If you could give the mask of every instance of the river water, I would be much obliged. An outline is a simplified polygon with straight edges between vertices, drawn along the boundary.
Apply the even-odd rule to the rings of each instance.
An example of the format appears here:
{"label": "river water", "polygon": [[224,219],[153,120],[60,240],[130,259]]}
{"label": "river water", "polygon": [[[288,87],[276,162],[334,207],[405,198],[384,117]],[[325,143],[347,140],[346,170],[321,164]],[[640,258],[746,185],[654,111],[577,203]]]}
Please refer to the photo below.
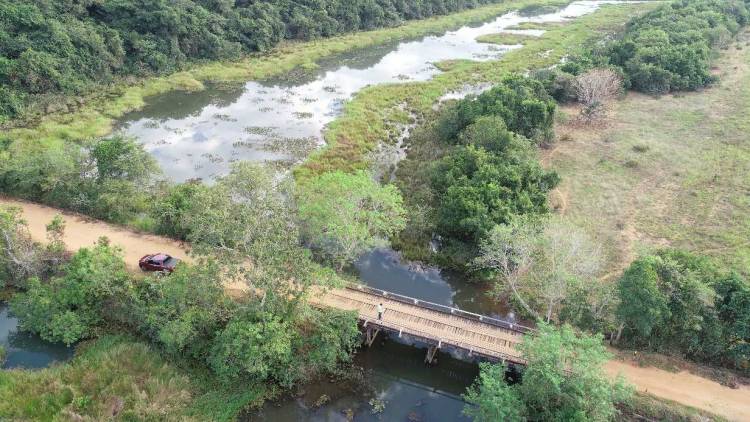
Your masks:
{"label": "river water", "polygon": [[[209,87],[202,92],[172,92],[147,99],[148,105],[141,110],[125,115],[118,124],[120,133],[138,138],[158,161],[166,176],[177,182],[195,178],[208,179],[226,173],[231,163],[238,160],[297,162],[322,144],[322,132],[325,126],[341,113],[343,103],[368,85],[428,80],[440,72],[433,63],[446,60],[465,59],[480,61],[496,59],[506,52],[521,45],[501,46],[476,42],[477,36],[507,31],[508,27],[524,22],[556,22],[581,16],[597,9],[603,1],[576,1],[557,12],[531,16],[522,16],[514,12],[503,15],[487,23],[472,27],[467,26],[442,34],[358,50],[320,60],[317,71],[300,72],[266,81],[251,81],[234,88]],[[511,31],[537,35],[542,31]]]}
{"label": "river water", "polygon": [[74,355],[74,347],[67,347],[63,344],[51,343],[44,341],[36,335],[17,330],[18,320],[9,313],[7,303],[0,301],[0,343],[6,351],[6,362],[0,367],[4,369],[15,368],[25,368],[34,369],[46,367],[53,363],[69,360]]}

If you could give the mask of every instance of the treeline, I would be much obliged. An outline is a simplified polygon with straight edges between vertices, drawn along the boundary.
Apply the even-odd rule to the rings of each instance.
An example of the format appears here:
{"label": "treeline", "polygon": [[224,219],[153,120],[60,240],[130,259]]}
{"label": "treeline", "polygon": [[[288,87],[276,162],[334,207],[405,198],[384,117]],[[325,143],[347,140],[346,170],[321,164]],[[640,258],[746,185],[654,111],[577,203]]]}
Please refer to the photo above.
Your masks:
{"label": "treeline", "polygon": [[425,18],[475,7],[493,0],[329,0],[313,2],[286,0],[254,2],[243,0],[109,0],[105,1],[87,0],[25,0],[0,2],[0,123],[18,116],[34,99],[57,94],[83,94],[96,84],[107,83],[121,78],[173,72],[196,60],[214,60],[233,59],[247,53],[267,50],[283,39],[309,39],[332,36],[346,32],[398,25],[404,20]]}
{"label": "treeline", "polygon": [[574,80],[576,76],[594,68],[612,68],[623,77],[624,87],[651,94],[661,94],[673,91],[693,90],[706,86],[715,80],[710,69],[711,58],[717,49],[725,48],[742,27],[748,24],[749,15],[747,7],[750,2],[738,0],[681,0],[661,6],[643,16],[632,19],[621,36],[598,44],[580,55],[572,57],[553,71],[543,71],[540,75],[551,94],[561,101],[569,101],[576,98]]}

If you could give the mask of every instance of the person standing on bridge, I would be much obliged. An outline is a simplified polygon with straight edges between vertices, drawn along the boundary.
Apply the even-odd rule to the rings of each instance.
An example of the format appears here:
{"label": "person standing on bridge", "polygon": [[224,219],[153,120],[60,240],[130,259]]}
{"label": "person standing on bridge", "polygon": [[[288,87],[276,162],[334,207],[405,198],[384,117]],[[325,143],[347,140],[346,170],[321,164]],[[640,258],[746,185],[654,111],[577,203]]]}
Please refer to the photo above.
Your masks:
{"label": "person standing on bridge", "polygon": [[382,320],[382,317],[384,312],[384,308],[382,303],[377,304],[378,320]]}

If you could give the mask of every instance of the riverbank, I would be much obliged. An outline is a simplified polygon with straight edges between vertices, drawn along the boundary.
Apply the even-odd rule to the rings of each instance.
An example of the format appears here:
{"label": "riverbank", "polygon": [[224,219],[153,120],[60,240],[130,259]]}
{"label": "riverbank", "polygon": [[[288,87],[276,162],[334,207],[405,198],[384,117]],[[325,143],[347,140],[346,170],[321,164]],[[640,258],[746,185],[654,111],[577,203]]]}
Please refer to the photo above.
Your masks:
{"label": "riverbank", "polygon": [[0,371],[0,417],[12,420],[51,420],[64,417],[70,420],[103,420],[113,418],[123,420],[230,421],[248,404],[258,405],[274,394],[263,385],[226,387],[198,369],[178,366],[162,356],[160,352],[142,341],[124,335],[107,335],[80,345],[76,356],[71,362],[36,371],[17,369]]}
{"label": "riverbank", "polygon": [[316,68],[316,61],[330,55],[407,38],[423,36],[469,24],[481,22],[512,10],[535,5],[566,5],[568,0],[514,0],[429,19],[412,21],[397,27],[355,33],[307,42],[286,42],[267,53],[252,56],[238,62],[218,62],[198,66],[190,70],[178,72],[168,76],[145,79],[131,86],[119,85],[81,101],[82,105],[74,112],[48,114],[31,126],[6,130],[1,138],[41,142],[80,141],[94,137],[104,136],[112,132],[114,120],[126,113],[143,107],[148,97],[176,90],[193,91],[205,89],[204,82],[223,83],[232,83],[264,79],[285,73],[297,68]]}
{"label": "riverbank", "polygon": [[577,53],[588,42],[620,28],[635,14],[645,12],[656,5],[647,3],[604,6],[595,12],[569,21],[562,25],[555,24],[539,38],[529,39],[522,48],[509,51],[498,60],[479,62],[467,60],[442,62],[436,64],[443,72],[428,81],[371,86],[362,90],[350,101],[346,103],[341,116],[328,125],[324,133],[326,146],[312,154],[310,158],[295,170],[297,179],[303,182],[308,177],[325,172],[338,170],[349,171],[366,168],[370,164],[367,154],[382,143],[394,143],[402,133],[403,125],[413,124],[429,113],[442,96],[450,92],[473,86],[496,83],[509,74],[547,67],[559,62],[564,56]]}

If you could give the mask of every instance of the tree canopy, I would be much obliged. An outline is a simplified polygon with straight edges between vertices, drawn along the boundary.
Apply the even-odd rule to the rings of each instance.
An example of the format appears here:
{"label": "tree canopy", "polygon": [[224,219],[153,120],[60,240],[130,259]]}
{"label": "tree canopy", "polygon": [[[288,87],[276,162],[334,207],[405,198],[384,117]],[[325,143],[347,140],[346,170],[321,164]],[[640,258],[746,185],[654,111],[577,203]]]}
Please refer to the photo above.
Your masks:
{"label": "tree canopy", "polygon": [[211,0],[110,0],[106,1],[44,0],[24,0],[20,1],[0,1],[0,123],[21,114],[31,102],[45,100],[51,103],[54,94],[82,94],[101,84],[128,77],[173,72],[195,61],[239,58],[243,54],[270,49],[283,39],[311,39],[349,32],[397,25],[404,20],[425,18],[475,7],[492,0],[462,0],[456,1],[430,0],[411,2],[396,0],[328,0],[312,2],[293,0],[272,0],[264,2]]}
{"label": "tree canopy", "polygon": [[520,347],[527,362],[520,383],[510,385],[504,381],[505,366],[485,363],[480,364],[480,375],[475,384],[468,389],[464,397],[468,403],[464,412],[479,421],[610,421],[618,414],[614,405],[627,399],[632,391],[619,380],[612,384],[603,371],[603,365],[609,357],[600,335],[594,336],[576,333],[570,326],[564,325],[558,328],[542,323],[536,332],[525,337]]}

